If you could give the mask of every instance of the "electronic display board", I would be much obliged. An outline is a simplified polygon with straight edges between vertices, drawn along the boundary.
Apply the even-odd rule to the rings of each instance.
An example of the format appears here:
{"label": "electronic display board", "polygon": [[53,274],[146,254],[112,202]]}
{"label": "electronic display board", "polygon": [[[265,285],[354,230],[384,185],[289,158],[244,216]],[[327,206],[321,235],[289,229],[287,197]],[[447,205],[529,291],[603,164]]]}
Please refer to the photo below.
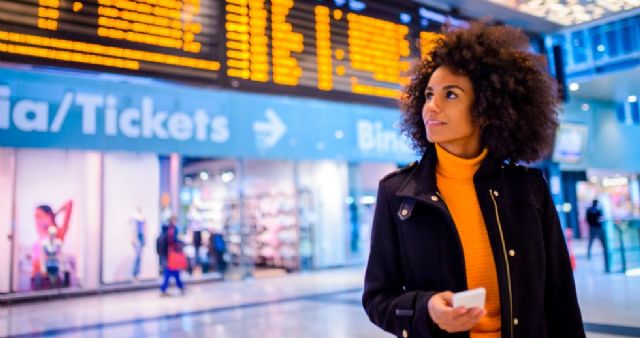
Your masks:
{"label": "electronic display board", "polygon": [[219,0],[1,0],[0,5],[0,57],[5,60],[27,63],[35,63],[93,69],[97,70],[173,78],[195,79],[216,82],[220,72],[220,25]]}
{"label": "electronic display board", "polygon": [[416,32],[412,27],[419,7],[411,2],[359,1],[225,0],[226,73],[229,85],[236,88],[255,89],[267,88],[289,92],[312,93],[316,96],[359,96],[396,100],[399,96],[399,87],[408,81],[406,75],[413,61],[420,56],[415,44]]}
{"label": "electronic display board", "polygon": [[343,100],[394,104],[400,94],[400,87],[409,81],[407,75],[413,63],[433,47],[438,37],[436,33],[444,22],[460,24],[459,20],[427,9],[411,1],[367,0],[2,0],[0,4],[0,58],[13,62],[32,63],[195,81],[214,86],[219,85],[241,90],[320,97]]}

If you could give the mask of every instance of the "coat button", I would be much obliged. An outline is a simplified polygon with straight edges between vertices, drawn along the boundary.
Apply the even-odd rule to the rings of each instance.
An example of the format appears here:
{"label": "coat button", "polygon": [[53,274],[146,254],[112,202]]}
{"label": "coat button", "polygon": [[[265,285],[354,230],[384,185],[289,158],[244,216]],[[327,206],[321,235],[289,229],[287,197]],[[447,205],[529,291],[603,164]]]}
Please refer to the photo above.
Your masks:
{"label": "coat button", "polygon": [[516,253],[515,254],[515,250],[509,250],[509,256],[514,257]]}
{"label": "coat button", "polygon": [[435,202],[438,201],[438,197],[436,195],[432,195],[431,198],[431,200]]}
{"label": "coat button", "polygon": [[499,196],[499,192],[494,190],[493,193],[495,197],[498,197]]}
{"label": "coat button", "polygon": [[408,215],[408,213],[409,213],[407,209],[402,209],[401,212],[401,214],[403,217]]}
{"label": "coat button", "polygon": [[519,323],[519,322],[518,318],[514,318],[513,323],[515,324],[513,325],[518,325]]}
{"label": "coat button", "polygon": [[402,333],[402,337],[404,338],[408,338],[409,334],[408,336],[408,332],[407,330],[403,330]]}

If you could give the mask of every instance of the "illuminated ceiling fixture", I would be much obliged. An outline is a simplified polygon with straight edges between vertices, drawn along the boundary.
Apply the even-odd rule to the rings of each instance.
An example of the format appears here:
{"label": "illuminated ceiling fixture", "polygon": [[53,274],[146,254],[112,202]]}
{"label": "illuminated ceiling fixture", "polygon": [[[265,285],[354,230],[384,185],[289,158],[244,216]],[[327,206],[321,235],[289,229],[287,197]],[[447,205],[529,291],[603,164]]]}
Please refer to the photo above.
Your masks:
{"label": "illuminated ceiling fixture", "polygon": [[636,0],[621,0],[609,1],[587,0],[487,0],[493,3],[548,20],[563,26],[568,26],[598,19],[611,14],[640,7],[640,1]]}

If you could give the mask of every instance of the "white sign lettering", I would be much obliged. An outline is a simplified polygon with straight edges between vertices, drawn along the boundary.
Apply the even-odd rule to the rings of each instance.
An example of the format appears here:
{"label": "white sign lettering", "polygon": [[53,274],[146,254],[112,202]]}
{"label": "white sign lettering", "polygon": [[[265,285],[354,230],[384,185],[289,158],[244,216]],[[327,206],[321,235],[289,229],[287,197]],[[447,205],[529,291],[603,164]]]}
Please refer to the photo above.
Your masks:
{"label": "white sign lettering", "polygon": [[18,100],[11,105],[11,89],[6,86],[0,86],[0,129],[8,129],[13,125],[17,129],[24,132],[42,132],[59,133],[70,111],[75,107],[81,109],[82,127],[81,132],[85,135],[95,135],[99,132],[98,125],[102,121],[105,136],[115,136],[122,135],[129,138],[168,139],[179,141],[188,141],[194,139],[201,142],[226,143],[230,138],[229,121],[227,117],[222,115],[210,116],[204,108],[197,108],[192,116],[184,111],[172,112],[155,109],[153,97],[142,97],[140,107],[135,106],[119,108],[116,96],[112,95],[102,95],[78,92],[69,92],[65,93],[50,124],[50,102],[25,99]]}

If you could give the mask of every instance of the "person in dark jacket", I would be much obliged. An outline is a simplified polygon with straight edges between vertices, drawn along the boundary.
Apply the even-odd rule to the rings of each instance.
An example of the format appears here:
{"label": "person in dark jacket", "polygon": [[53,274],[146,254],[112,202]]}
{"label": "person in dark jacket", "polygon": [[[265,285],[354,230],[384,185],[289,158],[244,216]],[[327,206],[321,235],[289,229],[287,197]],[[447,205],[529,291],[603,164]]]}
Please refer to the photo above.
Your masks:
{"label": "person in dark jacket", "polygon": [[[520,30],[504,26],[490,26],[484,23],[472,23],[469,28],[444,31],[435,48],[422,60],[402,95],[402,127],[422,156],[420,161],[386,176],[380,181],[372,232],[371,250],[366,271],[362,304],[373,324],[399,337],[542,338],[585,338],[568,251],[547,183],[540,170],[518,165],[533,162],[548,152],[557,126],[557,93],[543,61],[528,51],[528,40]],[[486,302],[483,308],[452,307],[453,293],[481,287],[486,289]]]}
{"label": "person in dark jacket", "polygon": [[168,221],[168,224],[162,226],[161,234],[156,241],[156,250],[158,254],[163,275],[163,281],[160,288],[162,296],[166,296],[170,278],[174,278],[177,286],[183,295],[186,292],[180,276],[180,269],[171,266],[169,257],[172,251],[181,255],[183,255],[182,250],[183,244],[178,237],[177,219],[175,216],[171,216]]}
{"label": "person in dark jacket", "polygon": [[602,218],[603,214],[601,210],[598,205],[598,199],[593,199],[591,207],[587,209],[586,213],[586,217],[589,228],[589,240],[588,245],[587,256],[590,261],[591,257],[591,252],[593,241],[597,238],[601,243],[606,255],[606,248],[605,235],[602,224]]}

